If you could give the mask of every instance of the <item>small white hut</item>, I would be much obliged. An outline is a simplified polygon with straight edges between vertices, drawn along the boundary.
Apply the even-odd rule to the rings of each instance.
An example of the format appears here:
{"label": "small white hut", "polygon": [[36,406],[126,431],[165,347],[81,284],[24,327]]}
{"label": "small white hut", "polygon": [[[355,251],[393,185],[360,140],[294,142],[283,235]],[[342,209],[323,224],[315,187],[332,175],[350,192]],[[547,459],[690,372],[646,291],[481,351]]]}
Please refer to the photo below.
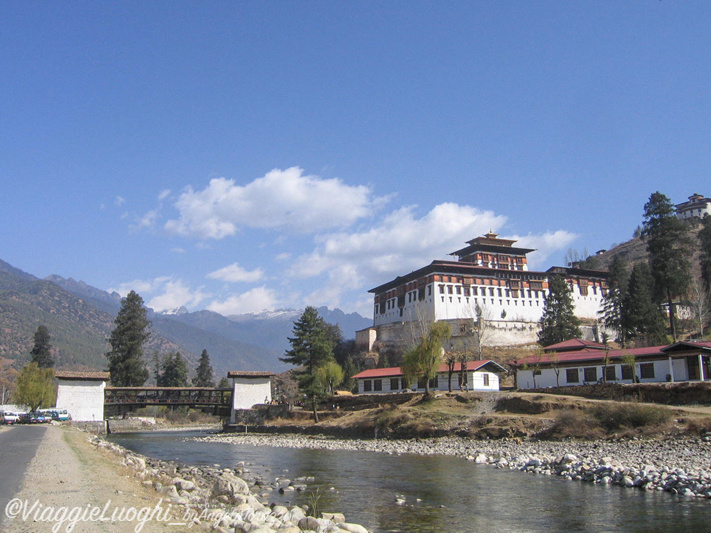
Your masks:
{"label": "small white hut", "polygon": [[104,391],[106,383],[110,378],[109,372],[95,372],[55,371],[55,377],[58,381],[58,386],[56,407],[60,409],[66,409],[73,421],[104,421]]}
{"label": "small white hut", "polygon": [[271,378],[276,374],[268,371],[233,371],[228,373],[227,377],[231,380],[232,386],[232,400],[231,423],[235,422],[235,410],[245,409],[249,409],[258,404],[266,404],[270,403],[272,399],[271,386]]}

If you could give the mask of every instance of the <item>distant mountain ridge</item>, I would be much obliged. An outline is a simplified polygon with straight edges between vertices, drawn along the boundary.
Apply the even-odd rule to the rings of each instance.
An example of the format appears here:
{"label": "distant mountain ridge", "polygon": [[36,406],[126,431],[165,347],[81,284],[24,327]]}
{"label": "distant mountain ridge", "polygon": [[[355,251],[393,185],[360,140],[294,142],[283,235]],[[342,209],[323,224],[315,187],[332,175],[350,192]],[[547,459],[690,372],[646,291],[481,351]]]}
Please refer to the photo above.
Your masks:
{"label": "distant mountain ridge", "polygon": [[[74,279],[53,275],[42,280],[0,260],[0,327],[5,333],[0,339],[0,358],[15,360],[20,365],[27,361],[37,326],[43,324],[49,328],[57,367],[87,370],[107,368],[105,355],[109,348],[107,341],[121,302],[120,294],[106,292]],[[189,368],[193,369],[202,350],[207,349],[218,380],[232,370],[269,370],[280,372],[291,368],[278,360],[289,347],[288,337],[292,335],[293,323],[303,311],[287,309],[226,317],[210,311],[189,312],[183,307],[167,313],[158,313],[148,310],[152,334],[145,350],[145,357],[151,367],[154,352],[178,351],[188,360]],[[355,331],[371,326],[373,322],[355,313],[348,314],[323,307],[318,311],[326,321],[340,326],[345,338],[354,338]]]}

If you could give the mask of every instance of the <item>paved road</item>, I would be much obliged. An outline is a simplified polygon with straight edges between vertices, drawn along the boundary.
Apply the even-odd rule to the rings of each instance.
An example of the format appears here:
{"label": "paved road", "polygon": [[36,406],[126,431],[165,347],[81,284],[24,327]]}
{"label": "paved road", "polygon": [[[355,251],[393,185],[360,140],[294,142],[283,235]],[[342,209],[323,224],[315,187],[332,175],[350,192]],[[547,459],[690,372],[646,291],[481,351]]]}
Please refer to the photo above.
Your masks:
{"label": "paved road", "polygon": [[34,457],[38,447],[45,434],[46,426],[26,426],[14,426],[0,430],[0,526],[5,522],[5,508],[8,502],[19,492],[28,466]]}

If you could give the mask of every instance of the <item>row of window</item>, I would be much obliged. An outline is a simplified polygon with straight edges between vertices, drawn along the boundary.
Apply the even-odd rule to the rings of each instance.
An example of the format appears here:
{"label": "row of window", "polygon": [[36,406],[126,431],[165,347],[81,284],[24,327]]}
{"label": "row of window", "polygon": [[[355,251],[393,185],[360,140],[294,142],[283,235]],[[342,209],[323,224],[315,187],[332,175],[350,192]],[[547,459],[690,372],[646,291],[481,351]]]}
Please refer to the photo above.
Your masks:
{"label": "row of window", "polygon": [[[598,367],[589,367],[581,369],[575,368],[566,369],[566,383],[580,383],[582,369],[583,382],[596,382],[600,379]],[[617,365],[611,365],[604,367],[605,377],[606,381],[625,380],[633,380],[633,369],[628,365],[620,365],[621,375],[618,379],[617,369]],[[641,379],[655,379],[654,363],[643,363],[639,365],[639,373]]]}
{"label": "row of window", "polygon": [[[468,296],[487,296],[487,288],[489,296],[508,297],[518,298],[519,294],[519,290],[514,290],[491,287],[484,287],[453,285],[449,285],[439,284],[439,294],[452,294]],[[527,289],[528,298],[541,298],[544,294],[542,290],[535,290]],[[526,290],[520,290],[521,297],[525,297]]]}
{"label": "row of window", "polygon": [[[383,390],[383,383],[385,379],[363,380],[363,392],[378,392]],[[390,386],[390,391],[406,390],[410,388],[409,384],[405,378],[389,378]],[[437,375],[429,381],[429,385],[430,389],[435,389],[439,388],[440,380],[440,376]],[[490,386],[490,375],[484,372],[483,377],[483,386]],[[452,384],[454,388],[459,388],[459,374],[454,374]],[[426,381],[420,378],[417,383],[417,388],[422,389],[426,388]],[[447,378],[442,376],[443,384],[447,384]]]}

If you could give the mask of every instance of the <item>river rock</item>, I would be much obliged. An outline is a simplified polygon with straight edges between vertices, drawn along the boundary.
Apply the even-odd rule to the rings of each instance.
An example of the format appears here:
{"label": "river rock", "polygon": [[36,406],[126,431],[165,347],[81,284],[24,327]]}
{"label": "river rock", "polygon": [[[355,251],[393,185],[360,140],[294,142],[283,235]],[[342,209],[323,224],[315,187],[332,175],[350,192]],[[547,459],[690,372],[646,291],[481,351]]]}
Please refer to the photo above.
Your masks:
{"label": "river rock", "polygon": [[196,484],[191,481],[179,478],[175,478],[173,481],[174,484],[179,491],[184,491],[191,492],[196,489]]}
{"label": "river rock", "polygon": [[317,531],[321,525],[316,518],[312,517],[305,517],[298,521],[298,527],[302,530],[306,530]]}
{"label": "river rock", "polygon": [[337,526],[342,530],[346,531],[350,533],[369,533],[367,529],[359,524],[343,523],[338,523]]}
{"label": "river rock", "polygon": [[324,512],[321,516],[325,519],[336,523],[345,523],[346,521],[345,516],[341,513],[328,513]]}

